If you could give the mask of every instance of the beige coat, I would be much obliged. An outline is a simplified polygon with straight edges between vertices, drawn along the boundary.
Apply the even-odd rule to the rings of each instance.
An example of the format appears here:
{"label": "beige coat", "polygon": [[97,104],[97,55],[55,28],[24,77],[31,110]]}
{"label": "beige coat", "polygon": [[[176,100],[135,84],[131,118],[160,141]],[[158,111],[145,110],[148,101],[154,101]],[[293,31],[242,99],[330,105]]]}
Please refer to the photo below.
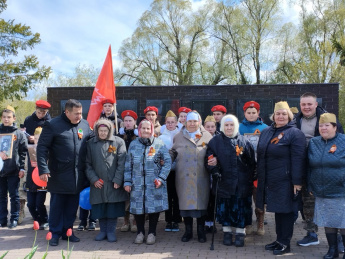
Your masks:
{"label": "beige coat", "polygon": [[179,204],[180,210],[206,210],[208,204],[210,187],[209,178],[210,178],[205,166],[205,157],[208,143],[212,138],[211,134],[208,132],[201,126],[201,138],[195,142],[183,128],[181,130],[174,138],[174,142],[171,153],[173,158],[176,158],[176,188],[179,200]]}

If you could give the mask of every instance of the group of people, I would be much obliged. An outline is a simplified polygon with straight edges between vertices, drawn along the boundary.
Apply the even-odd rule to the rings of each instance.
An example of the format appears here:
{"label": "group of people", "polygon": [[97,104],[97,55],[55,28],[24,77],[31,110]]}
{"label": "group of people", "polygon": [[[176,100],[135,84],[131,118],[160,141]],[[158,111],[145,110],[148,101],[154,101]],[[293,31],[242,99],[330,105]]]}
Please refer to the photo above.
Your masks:
{"label": "group of people", "polygon": [[[37,143],[37,164],[40,180],[47,182],[48,189],[37,186],[30,180],[33,166],[29,159],[26,185],[28,206],[33,218],[39,222],[42,229],[49,228],[52,233],[51,246],[58,246],[60,237],[67,240],[66,231],[73,226],[78,208],[80,191],[90,186],[91,211],[81,209],[79,230],[85,229],[89,218],[89,229],[94,231],[96,219],[99,223],[100,231],[94,240],[99,241],[106,239],[110,242],[116,242],[117,217],[125,217],[121,231],[134,230],[137,234],[133,243],[150,245],[156,243],[156,229],[160,213],[165,211],[166,231],[179,231],[179,223],[184,222],[185,230],[180,241],[187,242],[193,238],[193,218],[196,218],[198,242],[206,242],[206,232],[216,233],[215,221],[222,225],[224,245],[241,247],[245,246],[245,236],[253,232],[252,216],[254,207],[257,220],[257,235],[264,235],[264,211],[275,212],[276,240],[264,247],[275,255],[281,255],[290,252],[290,243],[293,233],[294,223],[299,210],[303,211],[307,235],[296,243],[301,246],[317,245],[319,241],[317,236],[318,226],[325,228],[329,249],[324,258],[335,258],[339,256],[337,237],[338,231],[345,243],[345,138],[343,130],[335,115],[327,112],[318,105],[316,96],[312,93],[304,93],[300,99],[300,112],[294,115],[286,101],[276,102],[271,119],[273,123],[268,127],[260,117],[260,104],[254,101],[245,102],[243,109],[245,119],[240,123],[235,115],[227,114],[227,108],[218,104],[211,109],[212,115],[206,117],[203,124],[199,113],[186,107],[179,107],[178,116],[171,110],[165,115],[165,125],[161,126],[157,118],[159,109],[150,105],[144,110],[145,118],[137,125],[138,115],[133,110],[126,110],[121,113],[122,120],[115,120],[114,105],[110,100],[104,100],[101,118],[91,127],[82,118],[82,104],[74,99],[67,100],[63,114],[51,120],[48,111],[50,104],[44,101],[37,101],[36,111],[24,121],[25,133],[15,127],[15,111],[11,106],[3,110],[0,134],[13,134],[13,153],[10,159],[0,152],[4,165],[0,173],[0,227],[7,227],[7,190],[11,199],[11,215],[9,228],[15,228],[18,224],[20,205],[18,192],[19,178],[23,178],[27,143]],[[49,220],[44,204],[47,189],[51,194]],[[73,234],[68,238],[72,242],[81,241]],[[144,222],[148,219],[149,227],[146,235]],[[113,132],[119,126],[118,134]],[[131,224],[130,213],[134,216]]]}

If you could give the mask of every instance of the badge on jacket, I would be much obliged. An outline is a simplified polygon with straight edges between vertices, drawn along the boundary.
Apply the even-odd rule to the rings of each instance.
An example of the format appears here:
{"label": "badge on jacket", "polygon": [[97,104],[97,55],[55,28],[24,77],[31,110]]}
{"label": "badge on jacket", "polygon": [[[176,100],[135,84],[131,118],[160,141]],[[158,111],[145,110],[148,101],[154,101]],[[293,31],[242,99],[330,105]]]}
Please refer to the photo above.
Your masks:
{"label": "badge on jacket", "polygon": [[111,153],[116,154],[116,150],[117,150],[115,146],[110,145],[108,149],[108,152]]}
{"label": "badge on jacket", "polygon": [[238,147],[240,146],[236,145],[236,156],[240,156],[238,155],[243,154],[243,147]]}
{"label": "badge on jacket", "polygon": [[271,142],[272,144],[276,144],[281,140],[284,135],[284,132],[281,132],[278,136],[272,139]]}
{"label": "badge on jacket", "polygon": [[154,156],[155,154],[155,149],[152,147],[151,146],[149,152],[148,156]]}
{"label": "badge on jacket", "polygon": [[336,151],[337,148],[335,144],[333,145],[332,146],[329,151],[329,153],[333,153],[332,154]]}
{"label": "badge on jacket", "polygon": [[17,136],[15,134],[13,137],[13,142],[17,140]]}
{"label": "badge on jacket", "polygon": [[83,135],[83,131],[80,127],[80,129],[78,129],[78,133],[76,134],[78,134],[78,138],[81,139],[82,139]]}

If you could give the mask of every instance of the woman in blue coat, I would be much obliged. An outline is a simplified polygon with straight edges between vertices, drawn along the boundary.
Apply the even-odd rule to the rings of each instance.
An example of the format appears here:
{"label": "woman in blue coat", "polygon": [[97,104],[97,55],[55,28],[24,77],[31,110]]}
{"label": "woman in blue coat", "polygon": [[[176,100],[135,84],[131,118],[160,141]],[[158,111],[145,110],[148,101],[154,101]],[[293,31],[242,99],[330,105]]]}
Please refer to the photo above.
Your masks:
{"label": "woman in blue coat", "polygon": [[280,255],[290,252],[290,242],[293,234],[294,218],[294,211],[296,211],[298,206],[299,192],[301,189],[303,175],[305,171],[306,145],[305,136],[300,130],[296,128],[293,119],[293,115],[290,110],[287,102],[277,102],[272,117],[273,124],[261,132],[257,150],[257,166],[258,182],[256,207],[263,211],[265,202],[267,205],[267,212],[275,212],[276,233],[277,237],[275,242],[266,245],[264,249],[272,251],[274,255]]}
{"label": "woman in blue coat", "polygon": [[[328,253],[323,257],[326,259],[338,258],[339,254],[337,242],[337,233],[339,229],[342,236],[342,240],[345,245],[345,155],[345,135],[337,133],[337,122],[335,114],[325,113],[320,116],[319,127],[320,136],[312,138],[309,144],[308,154],[309,162],[309,190],[315,197],[315,203],[314,222],[317,226],[324,227],[329,247]],[[345,258],[344,254],[343,259]]]}
{"label": "woman in blue coat", "polygon": [[150,245],[154,244],[156,239],[156,228],[160,212],[168,209],[168,200],[166,182],[168,176],[171,168],[171,159],[168,150],[162,140],[154,137],[154,128],[152,123],[145,119],[139,125],[138,129],[139,133],[139,137],[131,142],[126,158],[124,178],[124,185],[125,189],[130,195],[130,213],[134,214],[137,225],[137,236],[135,240],[135,244],[142,244],[145,238],[145,214],[149,214],[149,231],[146,243]]}

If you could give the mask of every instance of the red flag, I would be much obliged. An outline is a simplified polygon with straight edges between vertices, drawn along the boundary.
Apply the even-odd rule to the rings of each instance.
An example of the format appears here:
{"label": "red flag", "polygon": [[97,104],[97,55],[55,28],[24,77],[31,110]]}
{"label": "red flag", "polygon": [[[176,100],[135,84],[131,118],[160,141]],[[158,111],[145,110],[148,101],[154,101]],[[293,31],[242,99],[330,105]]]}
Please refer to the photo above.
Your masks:
{"label": "red flag", "polygon": [[102,102],[103,100],[108,99],[114,101],[116,104],[115,89],[112,61],[111,46],[109,46],[108,52],[104,63],[96,84],[92,97],[90,107],[87,118],[87,120],[92,128],[94,124],[99,118],[103,107]]}

